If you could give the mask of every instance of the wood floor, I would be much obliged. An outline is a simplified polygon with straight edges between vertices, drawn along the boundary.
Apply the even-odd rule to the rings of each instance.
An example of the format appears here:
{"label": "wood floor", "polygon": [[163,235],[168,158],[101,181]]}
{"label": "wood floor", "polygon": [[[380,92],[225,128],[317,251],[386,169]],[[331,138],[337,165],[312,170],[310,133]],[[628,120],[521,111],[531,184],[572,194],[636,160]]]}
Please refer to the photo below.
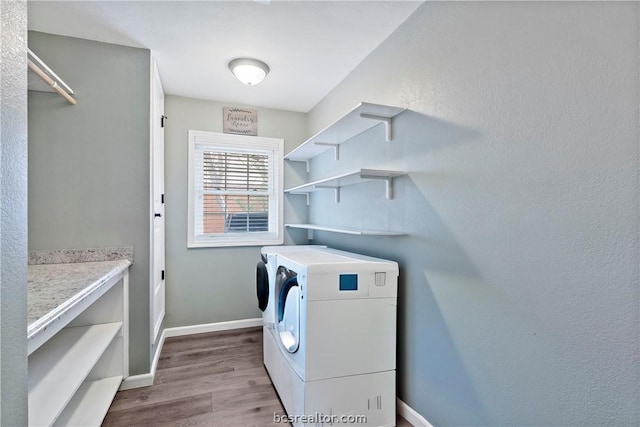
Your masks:
{"label": "wood floor", "polygon": [[[274,423],[274,415],[285,415],[284,410],[265,370],[262,360],[262,327],[167,338],[162,349],[153,386],[118,392],[103,422],[103,426],[134,426],[138,427],[189,426],[282,426],[282,423]],[[411,426],[406,420],[399,419],[398,426]]]}

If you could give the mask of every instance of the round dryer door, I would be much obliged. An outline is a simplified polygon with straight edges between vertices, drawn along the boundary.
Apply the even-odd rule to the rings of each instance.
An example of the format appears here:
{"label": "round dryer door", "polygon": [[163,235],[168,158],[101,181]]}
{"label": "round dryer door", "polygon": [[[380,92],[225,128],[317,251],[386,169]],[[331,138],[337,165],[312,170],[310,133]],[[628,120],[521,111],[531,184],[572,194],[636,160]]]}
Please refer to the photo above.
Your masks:
{"label": "round dryer door", "polygon": [[296,281],[295,285],[291,286],[286,293],[286,297],[279,302],[284,304],[282,311],[282,319],[278,324],[278,329],[280,340],[284,348],[290,353],[294,353],[298,350],[300,342],[300,289]]}

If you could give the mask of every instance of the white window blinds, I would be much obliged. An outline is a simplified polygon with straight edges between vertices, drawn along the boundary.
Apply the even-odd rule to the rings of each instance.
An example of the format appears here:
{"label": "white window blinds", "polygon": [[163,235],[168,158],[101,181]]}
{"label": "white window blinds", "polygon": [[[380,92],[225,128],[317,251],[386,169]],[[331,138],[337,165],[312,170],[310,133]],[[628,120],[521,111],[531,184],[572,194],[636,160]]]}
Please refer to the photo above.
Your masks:
{"label": "white window blinds", "polygon": [[207,246],[258,245],[282,243],[282,173],[283,141],[279,139],[190,131],[189,136],[190,156],[190,206],[189,247]]}

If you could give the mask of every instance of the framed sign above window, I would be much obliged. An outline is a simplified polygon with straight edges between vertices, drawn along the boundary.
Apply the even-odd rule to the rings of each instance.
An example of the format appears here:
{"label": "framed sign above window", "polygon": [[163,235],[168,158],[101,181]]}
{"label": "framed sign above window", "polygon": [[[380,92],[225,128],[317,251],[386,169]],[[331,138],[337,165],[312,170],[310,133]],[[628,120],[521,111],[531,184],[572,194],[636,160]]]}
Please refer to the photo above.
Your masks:
{"label": "framed sign above window", "polygon": [[257,110],[255,109],[227,107],[223,107],[223,133],[257,136]]}
{"label": "framed sign above window", "polygon": [[189,158],[188,209],[188,247],[251,246],[275,245],[283,243],[283,160],[284,139],[257,137],[190,130],[188,134]]}

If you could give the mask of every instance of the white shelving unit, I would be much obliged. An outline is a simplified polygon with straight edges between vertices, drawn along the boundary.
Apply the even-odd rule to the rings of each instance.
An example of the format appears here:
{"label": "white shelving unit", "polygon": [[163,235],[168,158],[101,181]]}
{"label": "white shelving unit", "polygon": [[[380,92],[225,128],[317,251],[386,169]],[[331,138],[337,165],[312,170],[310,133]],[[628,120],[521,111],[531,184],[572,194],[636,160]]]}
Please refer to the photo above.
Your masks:
{"label": "white shelving unit", "polygon": [[327,190],[334,190],[336,199],[336,203],[340,201],[340,188],[351,185],[359,184],[367,181],[378,180],[383,180],[386,184],[386,199],[393,199],[393,188],[392,186],[393,178],[407,174],[406,172],[375,169],[360,169],[355,171],[323,179],[284,190],[286,193],[295,194],[305,194],[307,197],[307,204],[309,204],[309,194],[316,191]]}
{"label": "white shelving unit", "polygon": [[84,309],[78,313],[69,310],[76,316],[28,356],[28,409],[30,426],[100,426],[113,399],[123,379],[128,376],[128,268],[101,285],[107,289],[94,301],[87,297],[76,303]]}
{"label": "white shelving unit", "polygon": [[[294,161],[305,161],[309,173],[309,160],[333,147],[335,160],[339,160],[339,145],[380,124],[384,124],[385,130],[385,141],[390,142],[393,138],[393,118],[404,112],[405,108],[362,102],[336,121],[307,140],[289,153],[285,155],[285,160]],[[393,179],[407,174],[403,171],[397,171],[377,169],[359,169],[354,171],[301,185],[285,190],[288,194],[305,194],[307,205],[310,205],[310,194],[315,191],[334,190],[336,204],[340,202],[340,189],[345,186],[354,185],[373,180],[381,180],[385,182],[385,195],[388,200],[393,198]],[[309,239],[313,239],[313,231],[326,231],[353,235],[386,236],[396,236],[404,234],[390,231],[366,230],[338,227],[323,226],[315,224],[284,224],[288,228],[307,229]]]}
{"label": "white shelving unit", "polygon": [[122,327],[122,323],[118,322],[91,326],[66,328],[57,334],[56,339],[50,341],[45,344],[29,358],[29,424],[43,426],[53,424],[82,384],[113,339]]}
{"label": "white shelving unit", "polygon": [[344,142],[382,123],[385,127],[385,140],[392,141],[392,118],[407,110],[403,108],[363,102],[336,121],[307,140],[285,156],[285,160],[296,161],[306,161],[308,170],[308,160],[333,147],[337,161],[339,158],[339,145]]}
{"label": "white shelving unit", "polygon": [[314,237],[313,231],[323,231],[344,234],[363,236],[400,236],[406,234],[404,233],[375,230],[367,230],[348,228],[333,227],[310,224],[285,224],[286,227],[304,229],[308,230],[308,237],[311,241]]}

